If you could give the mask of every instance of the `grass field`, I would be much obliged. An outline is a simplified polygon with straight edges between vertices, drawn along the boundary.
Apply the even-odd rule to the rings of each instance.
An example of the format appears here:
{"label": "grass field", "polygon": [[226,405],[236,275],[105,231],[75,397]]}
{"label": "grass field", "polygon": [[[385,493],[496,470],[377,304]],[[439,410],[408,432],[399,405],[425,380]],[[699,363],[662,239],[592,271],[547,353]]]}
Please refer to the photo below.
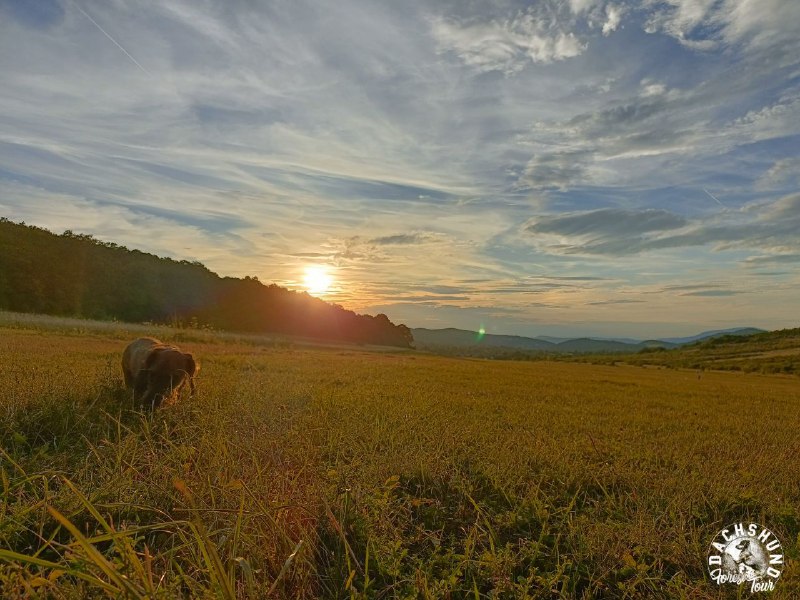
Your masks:
{"label": "grass field", "polygon": [[787,563],[772,598],[800,598],[800,381],[794,377],[649,369],[572,363],[460,360],[409,353],[367,352],[357,348],[316,348],[203,332],[150,328],[151,333],[191,351],[201,361],[197,396],[148,416],[131,410],[118,365],[122,349],[142,332],[124,325],[7,318],[0,320],[0,583],[3,597],[262,598],[706,598],[749,596],[736,586],[718,587],[705,575],[705,557],[712,538],[729,523],[754,520],[772,529],[781,539]]}

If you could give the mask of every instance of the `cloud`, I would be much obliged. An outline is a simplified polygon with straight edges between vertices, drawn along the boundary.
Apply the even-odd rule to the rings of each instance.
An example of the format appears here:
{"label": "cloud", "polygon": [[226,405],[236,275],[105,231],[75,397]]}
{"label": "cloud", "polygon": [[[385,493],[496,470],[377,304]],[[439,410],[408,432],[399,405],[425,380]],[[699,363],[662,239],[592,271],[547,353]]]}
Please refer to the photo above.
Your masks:
{"label": "cloud", "polygon": [[[663,81],[644,79],[635,93],[565,119],[535,122],[529,133],[521,136],[533,154],[516,182],[520,189],[563,192],[578,188],[656,189],[670,184],[679,169],[685,183],[687,177],[700,179],[703,175],[698,166],[706,170],[716,162],[721,170],[734,152],[755,153],[751,144],[800,135],[800,94],[785,91],[777,100],[764,102],[763,98],[753,99],[759,105],[734,118],[719,120],[725,95],[739,96],[743,94],[735,80],[713,80],[691,90],[672,88]],[[765,174],[756,163],[743,165],[748,171],[739,170],[738,175],[754,179],[763,176],[762,188],[775,177],[791,178],[791,169],[776,168],[775,174]],[[746,77],[766,87],[773,85],[754,72]],[[792,160],[778,153],[781,160]]]}
{"label": "cloud", "polygon": [[608,4],[605,9],[606,13],[606,21],[603,25],[602,29],[602,33],[604,36],[608,36],[618,28],[621,22],[622,17],[624,14],[625,10],[624,6],[620,5]]}
{"label": "cloud", "polygon": [[800,19],[800,5],[792,0],[729,0],[716,10],[715,18],[723,25],[723,36],[728,43],[741,42],[756,46],[772,46],[786,43],[796,48],[798,44],[795,25]]}
{"label": "cloud", "polygon": [[[232,255],[245,257],[244,261],[235,265],[227,274],[252,274],[258,263],[255,246],[241,228],[242,220],[241,215],[208,214],[201,210],[192,211],[188,216],[171,209],[149,209],[112,202],[100,203],[66,194],[56,194],[23,186],[6,184],[3,189],[17,202],[22,202],[21,206],[12,208],[6,199],[0,197],[0,215],[12,214],[18,220],[44,227],[58,234],[68,229],[78,233],[89,233],[101,240],[181,260],[197,260],[200,254],[205,264],[216,270],[222,270]],[[142,247],[143,232],[152,237],[150,245]]]}
{"label": "cloud", "polygon": [[722,286],[716,284],[703,283],[701,284],[686,284],[663,286],[655,293],[671,292],[678,291],[682,292],[689,291],[697,291],[713,289],[716,289]]}
{"label": "cloud", "polygon": [[411,289],[432,294],[440,294],[444,295],[453,294],[467,294],[473,292],[475,288],[468,287],[445,285],[418,285],[412,284],[407,287]]}
{"label": "cloud", "polygon": [[576,57],[586,50],[586,44],[572,30],[574,23],[568,11],[559,10],[559,5],[545,0],[513,15],[489,20],[477,19],[467,21],[438,17],[432,21],[431,30],[442,51],[453,52],[467,65],[481,71],[499,71],[509,74],[520,71],[529,63],[550,63]]}
{"label": "cloud", "polygon": [[[712,17],[712,9],[717,0],[671,0],[671,1],[656,7],[649,17],[644,29],[649,33],[660,31],[672,36],[687,44],[692,41],[686,39],[701,23]],[[694,47],[699,47],[696,43]]]}
{"label": "cloud", "polygon": [[309,259],[327,259],[331,258],[331,254],[322,252],[301,252],[297,253],[292,253],[288,255],[296,258]]}
{"label": "cloud", "polygon": [[446,236],[438,232],[424,231],[416,231],[407,233],[395,233],[369,238],[362,236],[352,236],[330,240],[331,252],[325,255],[336,265],[341,266],[349,264],[366,263],[372,264],[385,263],[399,264],[408,261],[416,260],[420,253],[430,252],[426,247],[431,244],[446,244],[448,241]]}
{"label": "cloud", "polygon": [[800,6],[792,0],[670,0],[663,3],[651,3],[653,11],[646,20],[645,29],[648,33],[662,32],[673,37],[688,47],[704,50],[710,50],[721,44],[726,45],[741,44],[756,48],[790,42],[796,44],[795,25],[800,17]]}
{"label": "cloud", "polygon": [[520,179],[520,183],[533,189],[540,190],[554,189],[565,190],[575,183],[583,180],[587,172],[587,163],[591,161],[591,152],[583,151],[544,153],[534,155],[525,168],[524,176]]}
{"label": "cloud", "polygon": [[520,72],[528,63],[548,63],[578,56],[586,50],[593,31],[599,28],[603,36],[609,36],[621,26],[626,15],[649,34],[658,33],[672,37],[689,49],[708,52],[717,48],[738,45],[752,49],[773,48],[781,44],[798,45],[792,24],[800,20],[800,9],[794,0],[671,0],[667,2],[646,1],[640,7],[603,0],[570,0],[565,4],[543,0],[523,10],[502,12],[502,4],[489,14],[478,14],[468,19],[440,16],[432,20],[432,32],[442,50],[453,52],[467,65],[481,71],[499,71],[509,74]]}
{"label": "cloud", "polygon": [[373,244],[381,246],[394,245],[414,245],[425,244],[440,241],[442,240],[442,235],[431,232],[413,232],[415,233],[399,234],[378,237],[367,240],[366,244]]}
{"label": "cloud", "polygon": [[747,137],[748,141],[757,141],[775,137],[777,138],[786,136],[796,132],[794,121],[800,113],[800,93],[795,92],[784,95],[775,102],[749,111],[743,116],[738,118],[731,123],[731,132]]}
{"label": "cloud", "polygon": [[677,106],[687,106],[679,101],[685,100],[679,92],[668,94],[664,84],[643,79],[640,94],[626,102],[620,103],[595,111],[580,114],[567,121],[566,127],[582,136],[618,137],[622,134],[628,134],[632,132],[641,133],[643,128],[651,129],[666,115],[670,115]]}
{"label": "cloud", "polygon": [[785,254],[781,254],[763,255],[750,257],[745,260],[746,264],[753,266],[776,264],[789,264],[800,263],[800,253],[787,253]]}
{"label": "cloud", "polygon": [[583,13],[586,13],[598,7],[598,5],[602,5],[602,0],[568,0],[569,7],[574,14],[579,15]]}
{"label": "cloud", "polygon": [[444,295],[438,294],[436,295],[399,295],[393,298],[393,301],[398,302],[406,302],[424,304],[435,306],[441,305],[443,303],[457,301],[469,301],[472,297],[465,295]]}
{"label": "cloud", "polygon": [[744,291],[730,289],[726,284],[702,283],[697,284],[684,284],[663,286],[659,289],[645,292],[649,294],[672,294],[683,297],[727,297],[747,293]]}
{"label": "cloud", "polygon": [[796,188],[800,187],[800,158],[796,157],[779,159],[760,177],[756,183],[757,190],[768,190],[783,189],[788,187],[792,187]]}
{"label": "cloud", "polygon": [[525,227],[527,231],[536,234],[553,234],[568,237],[587,237],[590,241],[609,237],[635,236],[653,232],[658,232],[681,228],[687,224],[686,219],[664,210],[652,209],[637,211],[609,208],[586,212],[537,218]]}
{"label": "cloud", "polygon": [[699,291],[689,292],[679,295],[684,296],[709,297],[727,297],[741,294],[746,292],[735,290],[701,290]]}
{"label": "cloud", "polygon": [[645,80],[635,94],[596,109],[579,113],[566,120],[536,122],[526,138],[535,152],[517,182],[523,189],[565,191],[582,186],[612,186],[619,187],[642,182],[649,173],[632,170],[626,161],[647,157],[659,157],[685,151],[700,143],[705,125],[705,116],[697,98],[681,92],[668,90],[664,83]]}
{"label": "cloud", "polygon": [[795,233],[800,230],[800,194],[792,194],[773,202],[748,205],[735,212],[705,219],[690,220],[666,211],[651,209],[636,211],[604,209],[560,216],[545,216],[534,218],[524,229],[533,234],[550,234],[558,238],[556,242],[543,242],[541,246],[554,253],[617,256],[634,255],[650,251],[712,245],[719,251],[740,248],[757,248],[790,254],[792,250],[800,249],[800,240]]}
{"label": "cloud", "polygon": [[613,299],[611,300],[606,300],[590,302],[587,305],[596,306],[613,305],[642,303],[646,301],[642,300],[626,299]]}
{"label": "cloud", "polygon": [[586,276],[539,276],[534,279],[539,279],[559,281],[610,281],[611,279],[606,277]]}

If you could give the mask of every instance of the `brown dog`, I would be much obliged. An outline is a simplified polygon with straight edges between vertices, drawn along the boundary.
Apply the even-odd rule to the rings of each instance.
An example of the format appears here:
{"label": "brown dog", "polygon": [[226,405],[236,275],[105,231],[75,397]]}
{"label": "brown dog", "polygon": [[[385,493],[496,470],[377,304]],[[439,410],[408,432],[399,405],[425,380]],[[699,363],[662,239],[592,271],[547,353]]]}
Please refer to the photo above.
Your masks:
{"label": "brown dog", "polygon": [[164,344],[154,338],[144,337],[136,340],[127,346],[123,354],[122,367],[126,386],[133,389],[134,399],[146,407],[154,409],[159,407],[163,401],[179,397],[182,388],[188,379],[191,394],[195,393],[194,377],[199,370],[199,366],[190,354],[181,352],[177,347]]}

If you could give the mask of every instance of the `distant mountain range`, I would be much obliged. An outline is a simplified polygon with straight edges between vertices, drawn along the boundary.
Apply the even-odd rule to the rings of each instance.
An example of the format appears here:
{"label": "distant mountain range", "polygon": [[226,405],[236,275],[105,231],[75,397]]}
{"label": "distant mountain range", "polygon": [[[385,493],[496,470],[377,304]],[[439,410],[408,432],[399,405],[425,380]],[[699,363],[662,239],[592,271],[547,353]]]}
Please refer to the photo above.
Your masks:
{"label": "distant mountain range", "polygon": [[561,338],[549,336],[526,337],[510,335],[482,334],[478,332],[452,328],[440,329],[414,328],[412,332],[417,349],[437,350],[448,349],[493,349],[513,351],[565,353],[634,353],[646,348],[663,348],[668,349],[706,339],[728,335],[748,335],[764,332],[760,329],[747,327],[722,330],[707,331],[693,336],[650,340],[638,340],[627,338]]}
{"label": "distant mountain range", "polygon": [[693,336],[678,338],[662,338],[663,341],[681,345],[716,337],[727,335],[750,335],[764,332],[764,330],[756,328],[747,327],[745,328],[737,328],[725,330],[715,330],[703,332]]}

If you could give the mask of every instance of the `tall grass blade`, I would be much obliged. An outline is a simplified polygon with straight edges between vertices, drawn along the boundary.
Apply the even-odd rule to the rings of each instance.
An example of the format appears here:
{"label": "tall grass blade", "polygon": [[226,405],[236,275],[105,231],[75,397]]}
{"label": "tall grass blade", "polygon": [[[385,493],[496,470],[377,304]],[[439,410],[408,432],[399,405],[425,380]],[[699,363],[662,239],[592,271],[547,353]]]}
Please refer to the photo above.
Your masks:
{"label": "tall grass blade", "polygon": [[139,588],[125,576],[117,571],[113,565],[106,559],[68,519],[53,507],[48,507],[48,512],[64,527],[73,535],[91,563],[99,569],[116,585],[120,592],[123,591],[133,598],[145,598],[145,592]]}

